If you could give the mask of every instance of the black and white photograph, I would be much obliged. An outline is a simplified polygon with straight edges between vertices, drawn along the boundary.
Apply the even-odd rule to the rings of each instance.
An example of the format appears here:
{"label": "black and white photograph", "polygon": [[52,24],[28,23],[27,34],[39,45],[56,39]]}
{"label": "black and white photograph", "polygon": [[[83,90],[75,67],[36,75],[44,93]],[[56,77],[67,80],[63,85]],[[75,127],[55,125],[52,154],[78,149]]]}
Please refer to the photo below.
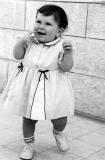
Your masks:
{"label": "black and white photograph", "polygon": [[0,160],[105,160],[105,1],[103,0],[0,0]]}

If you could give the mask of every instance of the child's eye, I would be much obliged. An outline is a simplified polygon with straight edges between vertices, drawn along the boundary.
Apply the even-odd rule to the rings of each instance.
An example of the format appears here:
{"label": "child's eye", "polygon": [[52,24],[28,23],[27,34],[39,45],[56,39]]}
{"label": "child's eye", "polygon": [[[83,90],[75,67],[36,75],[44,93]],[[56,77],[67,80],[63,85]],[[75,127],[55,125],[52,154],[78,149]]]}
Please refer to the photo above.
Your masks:
{"label": "child's eye", "polygon": [[51,23],[47,22],[46,25],[51,26]]}
{"label": "child's eye", "polygon": [[37,20],[36,23],[41,24],[41,21],[39,20]]}

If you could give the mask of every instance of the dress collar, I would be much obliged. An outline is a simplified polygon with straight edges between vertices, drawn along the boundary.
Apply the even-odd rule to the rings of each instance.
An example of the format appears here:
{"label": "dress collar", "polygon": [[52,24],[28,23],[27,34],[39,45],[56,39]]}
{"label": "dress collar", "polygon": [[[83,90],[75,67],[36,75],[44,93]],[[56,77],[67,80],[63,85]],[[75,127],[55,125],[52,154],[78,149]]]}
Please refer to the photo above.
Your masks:
{"label": "dress collar", "polygon": [[60,37],[55,40],[50,42],[44,43],[44,44],[48,46],[53,45],[59,42],[61,38]]}
{"label": "dress collar", "polygon": [[[61,38],[60,37],[55,40],[50,42],[44,43],[42,43],[43,44],[47,46],[55,45],[55,44],[59,42]],[[34,43],[37,43],[42,44],[40,43],[42,42],[39,42],[35,37],[34,39]]]}

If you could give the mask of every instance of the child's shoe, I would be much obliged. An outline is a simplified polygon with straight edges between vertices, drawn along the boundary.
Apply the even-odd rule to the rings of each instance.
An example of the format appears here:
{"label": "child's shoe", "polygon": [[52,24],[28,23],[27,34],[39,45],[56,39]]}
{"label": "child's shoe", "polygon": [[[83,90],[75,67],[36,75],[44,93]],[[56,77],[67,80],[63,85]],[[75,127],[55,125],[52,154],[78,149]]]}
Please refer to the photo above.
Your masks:
{"label": "child's shoe", "polygon": [[54,130],[53,129],[54,138],[55,136],[56,143],[60,151],[65,152],[69,149],[69,144],[68,144],[66,135],[62,132],[58,132]]}
{"label": "child's shoe", "polygon": [[31,160],[33,158],[34,152],[34,143],[28,143],[30,144],[25,144],[25,146],[20,156],[20,159],[25,160]]}

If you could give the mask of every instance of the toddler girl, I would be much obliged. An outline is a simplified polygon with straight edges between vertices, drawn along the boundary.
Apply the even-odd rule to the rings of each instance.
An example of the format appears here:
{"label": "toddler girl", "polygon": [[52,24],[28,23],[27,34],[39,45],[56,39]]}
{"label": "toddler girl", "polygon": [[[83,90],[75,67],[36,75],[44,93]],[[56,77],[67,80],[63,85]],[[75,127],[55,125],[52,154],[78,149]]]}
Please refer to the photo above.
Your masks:
{"label": "toddler girl", "polygon": [[74,114],[74,97],[70,79],[68,75],[73,65],[72,49],[71,44],[68,40],[64,40],[62,35],[64,31],[68,25],[68,21],[67,16],[65,12],[61,7],[54,5],[49,4],[43,6],[37,10],[35,25],[33,33],[19,40],[15,46],[13,51],[15,59],[21,60],[21,63],[19,63],[18,67],[9,80],[5,89],[1,97],[3,107],[6,111],[17,115],[21,115],[23,118],[23,133],[25,145],[23,151],[20,156],[21,159],[32,159],[34,151],[34,137],[35,125],[38,120],[45,120],[50,119],[53,125],[53,133],[58,147],[60,151],[67,151],[69,147],[68,143],[67,138],[64,134],[63,131],[67,123],[67,117]]}

